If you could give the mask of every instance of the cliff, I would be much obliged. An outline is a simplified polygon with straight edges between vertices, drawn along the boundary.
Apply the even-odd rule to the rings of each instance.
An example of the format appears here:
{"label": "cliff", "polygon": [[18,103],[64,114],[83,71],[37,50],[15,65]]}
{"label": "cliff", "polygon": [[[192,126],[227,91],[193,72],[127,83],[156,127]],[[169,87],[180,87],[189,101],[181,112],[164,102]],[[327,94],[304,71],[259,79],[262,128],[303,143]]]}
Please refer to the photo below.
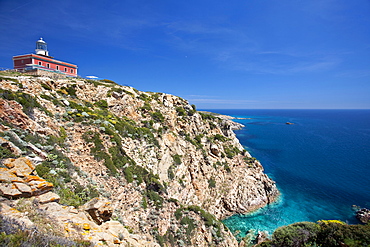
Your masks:
{"label": "cliff", "polygon": [[[142,92],[127,86],[121,86],[109,80],[59,79],[10,75],[3,74],[1,78],[0,117],[1,154],[4,166],[2,173],[13,174],[22,180],[17,182],[31,187],[28,193],[21,191],[12,180],[1,179],[2,210],[8,209],[7,214],[10,218],[12,209],[21,200],[25,200],[37,210],[41,210],[46,218],[53,219],[56,225],[65,226],[70,214],[80,215],[82,220],[76,219],[75,223],[93,225],[95,230],[79,228],[74,233],[84,240],[112,245],[155,246],[238,246],[236,240],[220,220],[233,214],[250,212],[273,201],[279,195],[275,184],[263,171],[262,165],[242,147],[232,130],[239,127],[231,120],[196,111],[186,100],[165,93]],[[86,207],[93,199],[109,203],[111,214],[104,219],[95,217]],[[26,176],[34,176],[52,184],[49,189],[39,193],[32,192],[32,185],[28,184]],[[32,163],[27,175],[11,173],[11,163],[24,159]],[[30,203],[43,193],[54,193],[59,198],[36,204]],[[64,212],[65,217],[59,217],[48,210],[48,204],[57,211]],[[103,238],[97,232],[110,232],[110,237]],[[12,218],[23,219],[28,217],[23,212]],[[64,227],[64,235],[77,238]],[[12,193],[4,187],[12,183]],[[115,233],[109,230],[108,224],[114,225]]]}

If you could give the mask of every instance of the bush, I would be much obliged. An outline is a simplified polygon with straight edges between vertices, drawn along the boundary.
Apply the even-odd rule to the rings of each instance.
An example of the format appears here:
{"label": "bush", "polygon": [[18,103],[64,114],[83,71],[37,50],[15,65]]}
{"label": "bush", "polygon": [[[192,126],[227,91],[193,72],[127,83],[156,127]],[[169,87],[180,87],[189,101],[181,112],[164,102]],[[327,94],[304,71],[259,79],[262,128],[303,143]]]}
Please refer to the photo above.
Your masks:
{"label": "bush", "polygon": [[26,115],[31,116],[33,113],[34,108],[37,108],[44,112],[50,116],[52,116],[52,114],[42,106],[41,105],[36,99],[36,98],[28,94],[21,92],[14,92],[7,90],[0,89],[0,97],[9,100],[13,100],[17,102],[23,106],[23,110]]}
{"label": "bush", "polygon": [[182,163],[181,158],[183,156],[176,154],[172,156],[173,160],[176,165],[180,165]]}
{"label": "bush", "polygon": [[332,220],[326,221],[319,221],[318,224],[311,222],[300,222],[278,228],[272,235],[272,240],[271,240],[257,246],[291,247],[308,246],[320,246],[331,247],[344,246],[349,247],[366,246],[370,246],[370,225],[348,225],[340,221]]}
{"label": "bush", "polygon": [[110,84],[117,84],[117,83],[111,80],[105,79],[103,79],[99,81]]}
{"label": "bush", "polygon": [[163,204],[163,198],[156,192],[152,190],[147,190],[146,193],[146,197],[153,202],[153,203],[156,207],[161,208]]}
{"label": "bush", "polygon": [[98,101],[94,104],[97,106],[103,109],[107,109],[108,108],[108,104],[106,100],[101,100],[99,101]]}
{"label": "bush", "polygon": [[16,156],[8,149],[4,147],[0,146],[0,159],[11,158],[16,158]]}
{"label": "bush", "polygon": [[311,222],[301,222],[278,228],[273,234],[272,239],[274,245],[279,247],[292,246],[298,246],[296,247],[302,246],[305,244],[314,244],[318,234],[321,228],[316,224]]}
{"label": "bush", "polygon": [[0,215],[0,246],[18,247],[19,246],[66,246],[76,246],[81,247],[86,246],[92,246],[91,242],[78,240],[73,240],[63,237],[62,236],[62,232],[58,233],[55,228],[53,232],[51,232],[39,226],[29,229],[15,220],[5,217],[7,216]]}
{"label": "bush", "polygon": [[231,159],[232,158],[236,155],[241,153],[241,152],[237,147],[233,146],[229,145],[231,146],[224,146],[224,150],[227,158]]}
{"label": "bush", "polygon": [[156,122],[163,123],[164,121],[164,117],[161,112],[157,111],[154,112],[150,114],[154,121]]}
{"label": "bush", "polygon": [[212,178],[208,180],[209,188],[215,188],[216,186],[216,181]]}
{"label": "bush", "polygon": [[230,139],[222,135],[218,134],[214,135],[212,138],[213,140],[217,140],[222,142],[226,142],[226,141],[230,140]]}
{"label": "bush", "polygon": [[186,116],[187,115],[185,109],[182,107],[176,107],[176,111],[179,117],[180,116]]}
{"label": "bush", "polygon": [[195,228],[194,220],[190,218],[187,216],[186,216],[182,218],[180,222],[181,225],[185,225],[187,226],[186,229],[186,234],[189,238],[189,240],[192,232]]}

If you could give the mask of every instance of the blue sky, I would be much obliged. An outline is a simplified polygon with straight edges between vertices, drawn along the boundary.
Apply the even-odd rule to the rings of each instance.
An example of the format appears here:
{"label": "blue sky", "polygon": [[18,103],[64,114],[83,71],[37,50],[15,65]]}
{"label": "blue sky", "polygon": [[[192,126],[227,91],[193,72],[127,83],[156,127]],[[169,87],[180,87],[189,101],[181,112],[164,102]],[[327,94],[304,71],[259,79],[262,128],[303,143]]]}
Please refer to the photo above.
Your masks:
{"label": "blue sky", "polygon": [[12,68],[11,56],[34,52],[36,42],[41,36],[48,43],[49,53],[57,59],[78,64],[80,77],[91,75],[113,80],[120,84],[133,86],[139,90],[170,93],[187,99],[199,109],[221,109],[225,108],[264,109],[322,108],[327,109],[370,108],[370,0],[238,0],[222,1],[194,0],[182,1],[156,0],[89,1],[69,0],[59,1],[37,0],[0,0],[0,67]]}

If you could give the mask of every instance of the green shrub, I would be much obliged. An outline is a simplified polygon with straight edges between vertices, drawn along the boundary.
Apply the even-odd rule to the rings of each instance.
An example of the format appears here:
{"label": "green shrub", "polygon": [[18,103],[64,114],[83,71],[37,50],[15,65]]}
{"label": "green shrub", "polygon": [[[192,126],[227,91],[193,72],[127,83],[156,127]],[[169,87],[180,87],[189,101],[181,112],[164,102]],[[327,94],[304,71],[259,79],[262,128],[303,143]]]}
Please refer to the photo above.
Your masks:
{"label": "green shrub", "polygon": [[157,111],[150,113],[151,116],[155,122],[163,123],[164,121],[164,117],[161,112]]}
{"label": "green shrub", "polygon": [[107,109],[108,108],[108,104],[106,100],[99,100],[101,101],[97,101],[94,105],[97,105],[95,106],[99,107],[103,109]]}
{"label": "green shrub", "polygon": [[209,120],[213,121],[217,119],[216,117],[208,113],[199,112],[199,113],[202,117],[203,120]]}
{"label": "green shrub", "polygon": [[226,157],[230,159],[234,157],[235,155],[240,154],[240,150],[236,147],[234,146],[229,145],[231,146],[224,146],[224,150],[226,155]]}
{"label": "green shrub", "polygon": [[175,108],[178,115],[179,116],[186,116],[187,115],[185,109],[182,107],[177,107]]}
{"label": "green shrub", "polygon": [[142,201],[142,205],[143,209],[147,209],[148,203],[147,205],[147,200],[145,196],[143,196]]}
{"label": "green shrub", "polygon": [[204,135],[202,134],[200,134],[194,137],[194,139],[193,139],[189,136],[190,135],[186,133],[185,136],[185,140],[191,143],[195,146],[198,148],[196,149],[203,149],[203,144],[202,146],[201,139],[202,139]]}
{"label": "green shrub", "polygon": [[91,153],[97,161],[105,160],[104,161],[104,165],[109,169],[112,174],[114,174],[118,173],[116,168],[113,163],[112,159],[110,155],[106,153],[106,150],[101,139],[100,138],[100,134],[96,132],[90,131],[86,131],[82,136],[84,140],[88,143],[94,143],[94,146],[89,149]]}
{"label": "green shrub", "polygon": [[345,246],[349,247],[366,246],[370,246],[370,225],[348,225],[341,222],[331,220],[333,221],[321,221],[317,224],[312,222],[301,222],[281,227],[275,230],[272,236],[273,239],[257,246],[291,247],[308,246],[321,246],[330,247]]}
{"label": "green shrub", "polygon": [[208,180],[209,188],[215,188],[216,186],[216,181],[212,178]]}
{"label": "green shrub", "polygon": [[284,246],[302,246],[305,244],[311,244],[315,243],[315,241],[320,230],[320,228],[317,224],[310,222],[301,222],[285,226],[279,228],[274,232],[272,237],[272,241],[274,245],[283,247]]}
{"label": "green shrub", "polygon": [[169,179],[172,180],[175,176],[174,169],[175,171],[175,167],[176,166],[172,165],[168,168],[167,174]]}
{"label": "green shrub", "polygon": [[190,237],[192,232],[196,227],[194,223],[194,220],[190,218],[187,216],[186,216],[181,219],[180,224],[184,226],[188,226],[186,228],[186,234],[188,237],[190,241]]}
{"label": "green shrub", "polygon": [[45,89],[51,91],[52,89],[50,86],[44,83],[39,84]]}
{"label": "green shrub", "polygon": [[13,154],[10,150],[4,147],[0,146],[0,159],[11,158],[16,158],[17,156]]}
{"label": "green shrub", "polygon": [[347,243],[346,244],[351,247],[364,246],[370,246],[370,224],[364,225],[350,225],[327,221],[329,222],[323,223],[319,221],[320,231],[317,237],[317,243],[323,246],[331,247],[338,246],[344,246],[343,243]]}
{"label": "green shrub", "polygon": [[211,138],[214,140],[215,140],[223,142],[229,141],[230,139],[222,135],[218,134],[215,135]]}
{"label": "green shrub", "polygon": [[34,108],[37,108],[46,113],[47,115],[51,116],[53,115],[37,101],[36,98],[26,93],[20,92],[21,91],[15,92],[14,92],[7,90],[0,89],[0,97],[9,100],[13,100],[17,102],[23,106],[23,110],[26,115],[31,116],[33,113]]}
{"label": "green shrub", "polygon": [[[59,233],[57,229],[52,229],[52,231],[46,228],[43,224],[51,224],[48,220],[42,218],[43,222],[37,222],[40,223],[32,228],[28,228],[17,221],[2,215],[0,215],[0,245],[3,246],[15,247],[26,246],[52,246],[56,247],[67,246],[83,247],[92,246],[92,243],[87,241],[75,240],[63,237],[61,230]],[[35,215],[40,218],[44,216],[41,215]]]}
{"label": "green shrub", "polygon": [[78,97],[77,96],[76,93],[77,89],[76,91],[76,86],[75,84],[73,85],[69,85],[66,87],[62,87],[61,90],[65,90],[65,93],[66,91],[68,95],[74,98]]}
{"label": "green shrub", "polygon": [[172,156],[174,163],[174,164],[179,165],[182,163],[181,158],[183,156],[176,154]]}
{"label": "green shrub", "polygon": [[151,99],[149,96],[143,93],[141,93],[138,98],[146,102],[149,102]]}
{"label": "green shrub", "polygon": [[178,208],[178,210],[177,208],[174,214],[176,219],[178,220],[182,217],[183,213],[183,209],[182,208]]}
{"label": "green shrub", "polygon": [[141,110],[145,112],[149,112],[152,111],[151,105],[147,102],[146,101],[142,107],[140,107],[140,111]]}
{"label": "green shrub", "polygon": [[160,208],[164,205],[163,204],[164,199],[156,192],[152,190],[147,190],[145,194],[148,199],[151,200],[156,207]]}
{"label": "green shrub", "polygon": [[50,171],[51,170],[49,164],[50,163],[45,161],[41,163],[42,164],[37,165],[35,169],[38,175],[39,176],[44,178]]}
{"label": "green shrub", "polygon": [[103,79],[99,81],[110,84],[116,84],[117,86],[117,83],[111,80],[105,79]]}

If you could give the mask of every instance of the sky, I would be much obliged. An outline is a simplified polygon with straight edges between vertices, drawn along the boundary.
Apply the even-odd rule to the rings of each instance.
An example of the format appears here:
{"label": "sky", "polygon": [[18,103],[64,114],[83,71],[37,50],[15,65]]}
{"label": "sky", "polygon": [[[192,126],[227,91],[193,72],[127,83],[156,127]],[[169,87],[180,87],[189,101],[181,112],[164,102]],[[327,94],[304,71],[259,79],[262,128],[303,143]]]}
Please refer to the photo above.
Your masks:
{"label": "sky", "polygon": [[198,109],[370,109],[370,0],[233,0],[225,1],[193,0],[181,1],[159,0],[123,0],[119,1],[93,0],[86,1],[75,0],[52,1],[48,0],[0,0],[0,68],[13,68],[12,56],[34,53],[35,43],[41,36],[48,44],[49,54],[57,59],[78,65],[80,77],[94,76],[115,81],[119,84],[132,86],[142,91],[161,92],[177,95],[196,105]]}

